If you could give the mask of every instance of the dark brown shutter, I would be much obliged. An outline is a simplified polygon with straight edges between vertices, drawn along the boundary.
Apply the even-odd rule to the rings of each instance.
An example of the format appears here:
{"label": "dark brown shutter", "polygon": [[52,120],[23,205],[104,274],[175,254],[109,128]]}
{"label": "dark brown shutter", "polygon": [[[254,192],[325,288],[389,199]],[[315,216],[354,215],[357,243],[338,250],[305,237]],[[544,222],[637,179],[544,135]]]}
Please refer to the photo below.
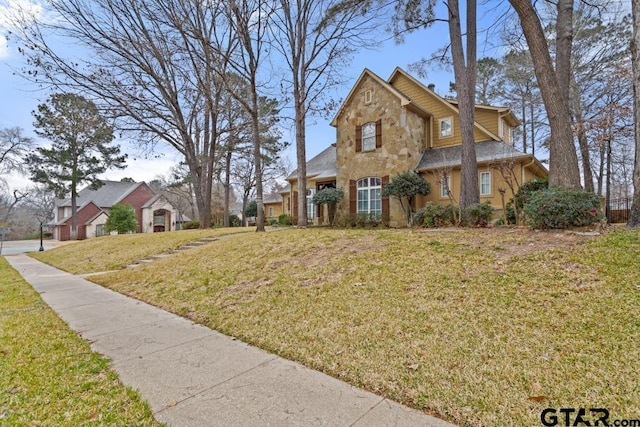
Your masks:
{"label": "dark brown shutter", "polygon": [[381,148],[382,144],[382,126],[381,119],[377,121],[376,122],[376,148]]}
{"label": "dark brown shutter", "polygon": [[298,215],[298,192],[293,191],[293,214],[292,216],[297,219]]}
{"label": "dark brown shutter", "polygon": [[357,124],[356,129],[356,138],[355,151],[357,152],[361,152],[362,150],[362,126]]}
{"label": "dark brown shutter", "polygon": [[[382,196],[381,199],[382,208],[382,212],[383,216],[388,216],[390,212],[389,201],[389,197],[387,196]],[[389,176],[387,175],[388,176],[383,176],[381,180],[382,186],[382,190],[389,182]]]}
{"label": "dark brown shutter", "polygon": [[321,205],[317,205],[317,217],[321,219],[322,219],[323,215],[323,206],[325,205],[319,204]]}
{"label": "dark brown shutter", "polygon": [[350,215],[355,216],[357,213],[357,182],[354,180],[350,180],[349,183],[349,211]]}

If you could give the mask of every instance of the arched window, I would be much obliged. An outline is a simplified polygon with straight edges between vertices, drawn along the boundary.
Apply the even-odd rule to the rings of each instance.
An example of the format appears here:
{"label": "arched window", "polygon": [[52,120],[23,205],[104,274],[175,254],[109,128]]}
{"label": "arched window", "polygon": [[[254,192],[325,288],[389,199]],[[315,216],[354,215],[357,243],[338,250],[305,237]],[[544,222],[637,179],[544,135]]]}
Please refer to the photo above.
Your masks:
{"label": "arched window", "polygon": [[381,190],[381,178],[377,177],[366,177],[368,178],[363,178],[357,181],[357,214],[366,214],[376,218],[380,218],[382,213]]}

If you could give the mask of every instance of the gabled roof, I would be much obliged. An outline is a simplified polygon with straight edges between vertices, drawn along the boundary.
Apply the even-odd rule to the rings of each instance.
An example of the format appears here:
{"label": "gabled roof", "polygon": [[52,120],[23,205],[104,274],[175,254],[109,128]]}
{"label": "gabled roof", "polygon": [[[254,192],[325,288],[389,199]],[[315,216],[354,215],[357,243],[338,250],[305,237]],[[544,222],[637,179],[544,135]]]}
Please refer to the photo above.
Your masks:
{"label": "gabled roof", "polygon": [[[90,200],[83,205],[78,207],[77,211],[79,214],[82,210],[86,208],[92,204],[98,209],[98,213],[92,217],[91,221],[101,214],[102,213],[106,213],[103,209],[98,206],[92,201]],[[67,221],[71,220],[72,216],[70,215],[60,219],[55,223],[52,225],[64,225]]]}
{"label": "gabled roof", "polygon": [[[392,85],[394,80],[400,75],[405,77],[417,85],[423,90],[431,95],[435,99],[439,101],[457,115],[459,116],[459,109],[446,99],[437,94],[436,92],[430,89],[418,80],[399,67],[396,67],[388,79],[389,85]],[[500,141],[502,139],[477,122],[474,122],[474,126],[490,138],[496,141]]]}
{"label": "gabled roof", "polygon": [[[306,163],[306,173],[307,178],[319,179],[328,178],[335,178],[337,174],[337,160],[335,143],[331,145]],[[287,178],[287,180],[297,179],[297,168]]]}
{"label": "gabled roof", "polygon": [[[542,170],[547,170],[533,155],[524,153],[516,149],[511,145],[501,141],[486,141],[475,143],[477,163],[484,163],[499,160],[532,158]],[[461,166],[462,145],[456,145],[447,147],[425,150],[416,168],[420,171],[437,169],[438,168]]]}
{"label": "gabled roof", "polygon": [[[121,200],[137,188],[145,183],[137,183],[114,181],[102,181],[103,185],[99,188],[94,190],[89,187],[84,188],[78,192],[77,203],[79,207],[83,206],[92,200],[98,207],[105,208],[110,208]],[[71,198],[62,199],[56,200],[56,207],[62,207],[71,206]]]}
{"label": "gabled roof", "polygon": [[408,106],[426,116],[430,116],[429,113],[417,105],[409,98],[397,89],[368,69],[365,68],[347,96],[341,106],[334,118],[331,122],[331,126],[337,126],[337,119],[344,110],[344,106],[351,100],[361,83],[366,77],[369,77],[387,90],[398,99],[402,107]]}

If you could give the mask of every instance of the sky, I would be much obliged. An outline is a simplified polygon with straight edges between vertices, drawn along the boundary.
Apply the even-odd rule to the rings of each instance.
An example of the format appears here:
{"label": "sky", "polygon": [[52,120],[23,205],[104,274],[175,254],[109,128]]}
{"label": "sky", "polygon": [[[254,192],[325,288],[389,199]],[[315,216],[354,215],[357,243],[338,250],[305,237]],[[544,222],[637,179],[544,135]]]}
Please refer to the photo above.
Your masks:
{"label": "sky", "polygon": [[[446,45],[448,41],[448,30],[445,22],[441,22],[428,29],[421,30],[406,36],[403,44],[397,44],[387,35],[383,35],[387,40],[355,54],[342,74],[348,82],[336,89],[335,96],[344,99],[364,69],[367,68],[386,80],[397,66],[406,69],[408,65],[416,62]],[[34,135],[32,110],[47,99],[48,93],[43,91],[20,76],[18,71],[24,65],[15,45],[0,35],[0,128],[21,127],[24,135],[32,137],[40,144],[47,144]],[[182,159],[170,146],[159,150],[160,156],[149,159],[141,155],[130,141],[118,141],[123,152],[128,154],[127,168],[123,170],[111,170],[104,174],[100,179],[119,180],[124,177],[130,177],[137,181],[149,181],[166,172]],[[329,125],[330,119],[312,117],[308,119],[307,132],[307,158],[310,159],[335,141],[335,129]],[[426,83],[435,83],[438,94],[447,95],[449,82],[454,80],[452,70],[430,69],[426,79],[417,78]],[[7,9],[30,0],[0,0],[0,34],[6,34],[10,28],[7,23]],[[295,168],[294,130],[285,130],[283,138],[293,145],[283,154],[289,159],[289,163]],[[7,178],[11,189],[20,188],[31,184],[26,176],[13,175]],[[483,54],[481,47],[478,56]]]}

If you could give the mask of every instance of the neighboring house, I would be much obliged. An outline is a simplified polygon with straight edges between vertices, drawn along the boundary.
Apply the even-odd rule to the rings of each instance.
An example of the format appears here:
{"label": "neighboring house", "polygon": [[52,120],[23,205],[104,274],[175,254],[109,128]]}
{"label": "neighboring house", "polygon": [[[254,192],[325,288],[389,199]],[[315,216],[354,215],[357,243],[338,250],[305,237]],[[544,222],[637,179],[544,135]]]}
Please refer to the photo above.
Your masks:
{"label": "neighboring house", "polygon": [[[387,82],[365,68],[330,125],[336,127],[336,142],[307,162],[307,190],[306,195],[309,218],[316,223],[326,223],[326,216],[321,206],[313,206],[311,199],[316,192],[325,187],[339,187],[346,192],[338,210],[353,216],[363,214],[383,219],[393,226],[407,224],[398,200],[381,197],[381,188],[400,172],[416,169],[431,185],[430,195],[416,197],[414,209],[421,207],[428,201],[443,203],[458,202],[460,189],[461,137],[459,114],[456,101],[443,98],[434,92],[434,86],[427,87],[401,69],[396,68]],[[520,184],[530,179],[549,174],[544,166],[532,155],[521,152],[513,147],[513,129],[520,123],[508,108],[476,105],[475,110],[475,136],[481,202],[489,201],[495,209],[502,209],[502,191],[507,202],[513,195],[499,170],[506,170]],[[282,192],[284,212],[297,216],[297,179],[295,171],[288,177],[289,189]]]}
{"label": "neighboring house", "polygon": [[[86,239],[108,234],[105,229],[105,224],[111,207],[117,203],[127,204],[133,207],[138,225],[138,232],[144,233],[177,230],[189,219],[179,213],[168,201],[164,196],[156,194],[145,182],[139,183],[108,181],[103,181],[103,185],[95,190],[88,187],[78,192],[77,200],[78,230],[78,239]],[[71,232],[71,198],[58,199],[55,204],[53,237],[58,240],[69,240]]]}
{"label": "neighboring house", "polygon": [[265,195],[263,200],[265,216],[265,219],[269,220],[273,219],[277,220],[279,216],[283,213],[283,198],[281,194],[277,193],[274,193]]}

